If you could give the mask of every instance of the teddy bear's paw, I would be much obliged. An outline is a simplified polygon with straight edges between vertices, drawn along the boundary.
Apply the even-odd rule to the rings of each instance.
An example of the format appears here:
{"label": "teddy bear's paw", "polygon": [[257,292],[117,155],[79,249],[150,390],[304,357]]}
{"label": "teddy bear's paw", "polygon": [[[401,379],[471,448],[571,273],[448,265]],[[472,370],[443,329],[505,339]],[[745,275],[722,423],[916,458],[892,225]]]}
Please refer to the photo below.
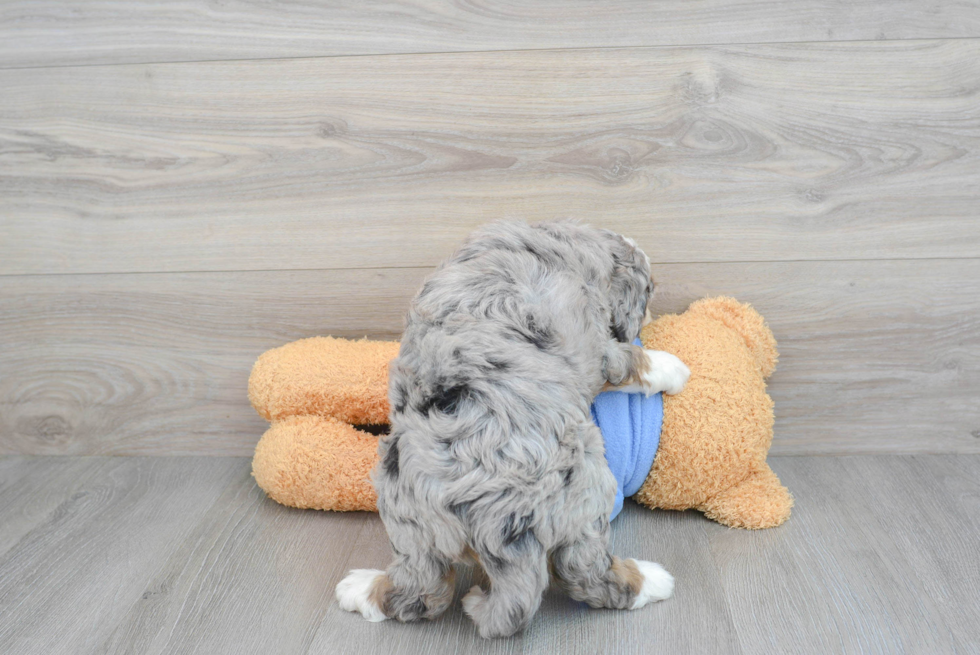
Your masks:
{"label": "teddy bear's paw", "polygon": [[668,598],[672,595],[674,587],[674,577],[659,564],[652,562],[640,560],[631,560],[643,576],[644,580],[641,588],[633,604],[629,609],[638,609],[652,602],[663,600]]}
{"label": "teddy bear's paw", "polygon": [[650,395],[663,391],[662,392],[672,395],[680,393],[684,388],[690,376],[690,370],[677,356],[666,352],[651,350],[643,350],[647,365],[640,370],[638,390]]}
{"label": "teddy bear's paw", "polygon": [[372,592],[376,584],[385,575],[385,571],[364,569],[354,569],[336,586],[336,597],[341,608],[346,611],[358,612],[367,620],[371,622],[379,622],[388,619],[372,597]]}

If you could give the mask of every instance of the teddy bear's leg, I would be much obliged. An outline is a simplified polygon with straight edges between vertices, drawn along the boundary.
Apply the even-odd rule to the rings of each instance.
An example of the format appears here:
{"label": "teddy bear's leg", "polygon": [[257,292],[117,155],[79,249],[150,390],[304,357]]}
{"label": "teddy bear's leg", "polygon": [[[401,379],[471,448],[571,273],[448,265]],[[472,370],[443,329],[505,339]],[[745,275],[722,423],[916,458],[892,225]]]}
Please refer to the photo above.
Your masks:
{"label": "teddy bear's leg", "polygon": [[789,516],[793,501],[792,497],[767,464],[763,464],[763,468],[751,474],[739,484],[718,494],[698,508],[709,518],[731,527],[755,529],[774,527],[784,522]]}
{"label": "teddy bear's leg", "polygon": [[389,408],[387,392],[389,362],[398,355],[399,343],[365,340],[354,341],[328,337],[315,337],[294,342],[262,354],[253,367],[249,380],[248,394],[252,405],[261,416],[271,421],[301,415],[331,416],[351,424],[387,424]]}
{"label": "teddy bear's leg", "polygon": [[376,511],[376,493],[368,475],[378,459],[377,437],[358,430],[338,419],[315,416],[293,416],[274,422],[257,445],[253,461],[253,474],[258,485],[272,498],[278,502],[292,507],[344,511]]}

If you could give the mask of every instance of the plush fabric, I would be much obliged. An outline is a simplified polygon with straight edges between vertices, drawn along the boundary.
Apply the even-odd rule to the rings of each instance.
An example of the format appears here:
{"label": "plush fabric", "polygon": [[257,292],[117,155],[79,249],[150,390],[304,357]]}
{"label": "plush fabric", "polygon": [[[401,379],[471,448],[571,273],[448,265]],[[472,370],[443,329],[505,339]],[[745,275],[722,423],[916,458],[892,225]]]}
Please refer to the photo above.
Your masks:
{"label": "plush fabric", "polygon": [[[691,378],[682,394],[662,397],[662,426],[658,446],[633,436],[647,433],[650,407],[637,407],[640,429],[634,431],[634,416],[611,418],[629,439],[607,442],[608,460],[622,483],[622,495],[629,496],[640,478],[644,478],[633,498],[651,508],[700,510],[708,517],[731,527],[760,528],[777,526],[788,518],[793,500],[766,462],[773,426],[773,404],[766,392],[765,379],[774,371],[778,356],[774,337],[761,316],[750,307],[727,297],[698,300],[684,314],[663,316],[645,328],[640,336],[645,347],[674,353],[691,368]],[[273,424],[257,445],[252,469],[257,482],[273,499],[289,506],[343,511],[375,509],[375,496],[367,475],[377,460],[377,437],[352,426],[387,421],[387,364],[398,352],[397,342],[352,341],[321,337],[294,342],[263,354],[255,364],[249,382],[249,397],[256,410]],[[651,446],[655,452],[650,469],[642,471]],[[629,411],[631,400],[610,399],[610,407],[624,403]]]}
{"label": "plush fabric", "polygon": [[254,365],[249,381],[249,398],[256,411],[273,424],[257,445],[253,463],[253,475],[259,485],[276,501],[293,507],[345,511],[363,510],[376,511],[376,496],[368,476],[377,458],[377,437],[350,425],[386,424],[389,410],[387,395],[387,366],[398,353],[399,343],[365,340],[353,341],[328,337],[315,337],[296,341],[264,353]]}
{"label": "plush fabric", "polygon": [[761,316],[750,307],[727,297],[697,301],[684,314],[664,316],[644,328],[640,337],[646,347],[673,353],[688,365],[692,373],[684,392],[664,399],[664,417],[659,448],[653,469],[635,498],[640,504],[667,509],[698,509],[714,520],[733,527],[762,528],[780,524],[788,518],[793,500],[765,461],[772,440],[774,419],[773,404],[766,392],[765,380],[775,369],[778,357],[775,339]]}

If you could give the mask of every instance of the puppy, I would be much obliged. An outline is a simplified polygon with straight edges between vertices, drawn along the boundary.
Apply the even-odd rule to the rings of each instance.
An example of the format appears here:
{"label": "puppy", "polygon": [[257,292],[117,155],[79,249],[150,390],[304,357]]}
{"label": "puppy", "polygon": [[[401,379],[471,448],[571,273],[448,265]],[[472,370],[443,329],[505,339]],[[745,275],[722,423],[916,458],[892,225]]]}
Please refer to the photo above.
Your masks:
{"label": "puppy", "polygon": [[551,573],[567,594],[594,607],[634,609],[671,595],[674,579],[659,564],[615,557],[609,551],[609,520],[617,485],[605,459],[602,435],[590,416],[590,402],[603,387],[678,394],[686,383],[690,371],[677,357],[631,345],[648,316],[647,304],[653,288],[648,258],[632,241],[609,231],[561,222],[540,224],[496,223],[476,232],[428,279],[412,303],[398,357],[389,365],[390,433],[379,441],[380,462],[373,474],[379,508],[396,559],[386,571],[354,570],[336,587],[341,608],[359,612],[370,621],[432,619],[446,610],[453,597],[453,563],[475,556],[489,579],[489,590],[474,586],[461,602],[483,637],[506,637],[525,627],[537,610]]}

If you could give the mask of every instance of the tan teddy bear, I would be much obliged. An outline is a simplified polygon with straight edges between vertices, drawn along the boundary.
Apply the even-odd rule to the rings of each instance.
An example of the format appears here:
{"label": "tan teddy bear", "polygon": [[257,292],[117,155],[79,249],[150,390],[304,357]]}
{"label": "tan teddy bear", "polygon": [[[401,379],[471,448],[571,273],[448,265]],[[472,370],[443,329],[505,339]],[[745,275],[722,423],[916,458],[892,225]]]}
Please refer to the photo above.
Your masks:
{"label": "tan teddy bear", "polygon": [[[765,461],[772,440],[773,404],[766,392],[766,380],[773,371],[778,357],[775,339],[760,315],[750,306],[725,297],[699,300],[681,315],[665,315],[644,328],[640,337],[646,348],[673,353],[688,365],[692,374],[683,393],[663,397],[659,442],[652,465],[633,499],[649,507],[675,510],[696,509],[724,525],[745,528],[777,527],[788,518],[794,501]],[[387,364],[397,355],[399,343],[317,337],[294,342],[264,353],[255,364],[249,382],[249,396],[254,409],[273,424],[256,446],[252,472],[259,486],[275,500],[288,506],[342,511],[363,510],[376,511],[376,496],[368,475],[377,461],[377,435],[354,427],[388,423]]]}

